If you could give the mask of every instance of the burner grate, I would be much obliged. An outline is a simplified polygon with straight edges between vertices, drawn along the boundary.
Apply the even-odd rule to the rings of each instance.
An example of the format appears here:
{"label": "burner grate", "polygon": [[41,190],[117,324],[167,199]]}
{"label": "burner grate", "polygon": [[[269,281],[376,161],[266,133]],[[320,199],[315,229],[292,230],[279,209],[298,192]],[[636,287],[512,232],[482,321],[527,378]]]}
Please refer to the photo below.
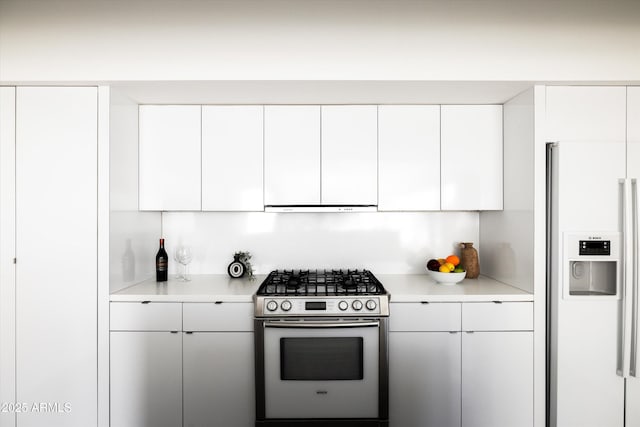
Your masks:
{"label": "burner grate", "polygon": [[270,273],[258,290],[257,295],[286,296],[329,296],[352,295],[382,295],[387,293],[381,284],[370,271],[366,270],[280,270],[275,270]]}

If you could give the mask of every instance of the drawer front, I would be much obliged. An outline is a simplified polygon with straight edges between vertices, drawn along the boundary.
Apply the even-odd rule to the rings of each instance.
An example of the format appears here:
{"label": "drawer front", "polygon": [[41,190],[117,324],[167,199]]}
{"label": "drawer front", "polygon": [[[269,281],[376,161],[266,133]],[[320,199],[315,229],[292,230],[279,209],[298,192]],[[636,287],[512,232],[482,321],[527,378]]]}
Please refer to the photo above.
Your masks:
{"label": "drawer front", "polygon": [[466,331],[486,331],[533,330],[533,302],[507,302],[501,303],[489,302],[487,303],[464,303],[462,307],[462,328]]}
{"label": "drawer front", "polygon": [[390,331],[461,331],[461,303],[391,303],[390,308],[389,327]]}
{"label": "drawer front", "polygon": [[149,303],[131,302],[110,302],[110,330],[115,331],[182,331],[182,303],[167,303],[153,302]]}
{"label": "drawer front", "polygon": [[254,307],[254,303],[239,303],[223,302],[221,303],[184,303],[184,314],[183,323],[185,331],[254,331]]}

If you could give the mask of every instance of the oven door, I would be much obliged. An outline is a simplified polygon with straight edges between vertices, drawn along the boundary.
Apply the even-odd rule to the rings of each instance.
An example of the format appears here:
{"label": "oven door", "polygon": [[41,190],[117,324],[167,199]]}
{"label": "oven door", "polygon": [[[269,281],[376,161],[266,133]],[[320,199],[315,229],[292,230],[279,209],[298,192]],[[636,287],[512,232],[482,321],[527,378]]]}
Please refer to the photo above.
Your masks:
{"label": "oven door", "polygon": [[376,320],[330,321],[305,320],[264,321],[264,346],[265,418],[377,418],[379,414],[379,358],[380,344],[379,340],[380,322]]}

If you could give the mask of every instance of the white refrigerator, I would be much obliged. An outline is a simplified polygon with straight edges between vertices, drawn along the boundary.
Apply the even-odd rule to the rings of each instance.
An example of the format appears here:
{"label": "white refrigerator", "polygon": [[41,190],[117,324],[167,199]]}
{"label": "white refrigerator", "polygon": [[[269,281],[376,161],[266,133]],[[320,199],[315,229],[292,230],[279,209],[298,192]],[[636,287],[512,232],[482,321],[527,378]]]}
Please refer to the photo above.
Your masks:
{"label": "white refrigerator", "polygon": [[635,157],[625,142],[593,142],[561,141],[547,145],[547,424],[552,427],[640,427],[640,368],[638,356],[638,187],[640,181],[640,156]]}

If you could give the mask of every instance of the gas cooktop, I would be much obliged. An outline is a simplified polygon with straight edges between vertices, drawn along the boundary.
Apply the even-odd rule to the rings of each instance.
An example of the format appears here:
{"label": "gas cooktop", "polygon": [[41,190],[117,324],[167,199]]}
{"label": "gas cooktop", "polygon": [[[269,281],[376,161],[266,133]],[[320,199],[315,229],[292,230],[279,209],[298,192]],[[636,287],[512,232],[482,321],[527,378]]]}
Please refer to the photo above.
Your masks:
{"label": "gas cooktop", "polygon": [[332,296],[355,295],[385,295],[386,291],[376,277],[369,270],[276,270],[271,272],[258,289],[257,295],[262,296]]}

